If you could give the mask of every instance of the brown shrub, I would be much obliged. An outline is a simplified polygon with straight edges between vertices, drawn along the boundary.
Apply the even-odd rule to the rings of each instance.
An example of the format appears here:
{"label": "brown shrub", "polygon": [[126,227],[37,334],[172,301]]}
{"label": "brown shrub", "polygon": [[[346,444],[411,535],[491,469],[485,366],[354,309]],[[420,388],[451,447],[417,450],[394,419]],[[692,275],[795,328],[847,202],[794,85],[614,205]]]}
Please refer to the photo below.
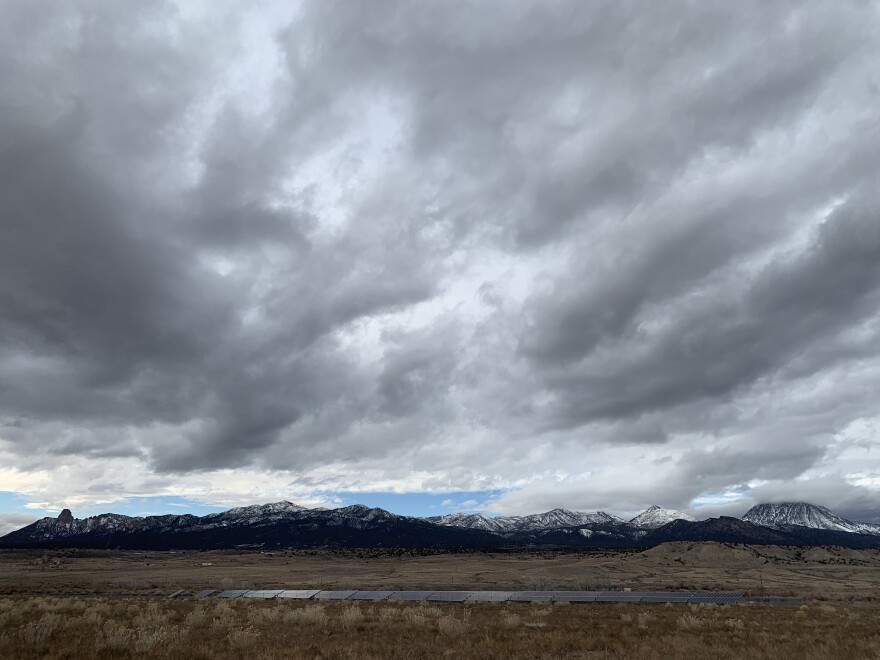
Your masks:
{"label": "brown shrub", "polygon": [[811,660],[880,657],[880,642],[875,623],[880,617],[880,603],[834,603],[832,607],[799,609],[758,605],[708,608],[673,606],[584,604],[561,608],[515,603],[446,604],[421,606],[409,603],[210,601],[108,601],[97,599],[0,597],[0,658],[12,660],[41,657],[72,660],[91,658],[141,658],[163,660],[257,658],[415,658],[439,656],[453,658],[613,658],[713,657],[722,660],[746,657],[762,660],[795,657]]}
{"label": "brown shrub", "polygon": [[341,623],[344,630],[349,631],[357,627],[357,625],[364,621],[364,616],[359,606],[350,606],[344,610],[341,615]]}

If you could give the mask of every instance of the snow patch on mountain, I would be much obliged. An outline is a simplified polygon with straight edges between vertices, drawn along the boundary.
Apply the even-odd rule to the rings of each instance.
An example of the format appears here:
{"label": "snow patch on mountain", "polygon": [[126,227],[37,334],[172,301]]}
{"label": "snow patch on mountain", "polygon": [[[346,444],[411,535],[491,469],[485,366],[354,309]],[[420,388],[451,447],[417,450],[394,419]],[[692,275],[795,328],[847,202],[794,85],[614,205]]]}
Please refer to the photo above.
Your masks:
{"label": "snow patch on mountain", "polygon": [[208,514],[200,518],[200,523],[206,528],[220,526],[256,524],[275,521],[282,518],[287,518],[305,511],[309,511],[309,509],[292,503],[288,501],[279,501],[279,502],[233,508],[223,512]]}
{"label": "snow patch on mountain", "polygon": [[506,530],[505,519],[491,517],[484,514],[470,514],[458,512],[441,516],[426,517],[425,521],[446,526],[459,527],[495,532],[502,532]]}
{"label": "snow patch on mountain", "polygon": [[547,512],[523,516],[506,516],[492,517],[482,514],[455,513],[442,516],[429,517],[424,520],[437,524],[483,530],[501,533],[541,531],[571,527],[579,527],[587,525],[597,525],[620,524],[625,521],[617,517],[601,511],[591,512],[579,512],[558,508]]}
{"label": "snow patch on mountain", "polygon": [[403,518],[386,510],[379,508],[371,508],[364,505],[358,504],[331,510],[325,512],[331,523],[344,524],[357,528],[361,528],[368,525],[372,525],[389,522],[393,520]]}
{"label": "snow patch on mountain", "polygon": [[675,520],[679,520],[696,521],[693,517],[677,510],[667,509],[654,505],[630,520],[630,523],[644,529],[655,529]]}
{"label": "snow patch on mountain", "polygon": [[[333,509],[308,509],[286,501],[242,507],[198,517],[190,514],[137,517],[108,513],[77,520],[67,509],[57,518],[48,517],[2,537],[6,545],[50,541],[76,542],[86,536],[88,544],[125,542],[126,538],[142,539],[145,544],[161,542],[172,548],[188,535],[203,534],[207,543],[218,544],[217,538],[226,538],[231,547],[246,542],[266,543],[266,537],[274,542],[313,545],[340,543],[352,545],[362,538],[366,544],[385,545],[406,537],[406,543],[422,542],[461,545],[488,543],[494,533],[498,543],[568,544],[571,539],[590,544],[628,544],[644,539],[651,543],[672,540],[747,540],[754,543],[799,542],[854,543],[854,547],[875,547],[880,541],[880,525],[850,521],[822,507],[804,503],[761,504],[752,508],[742,520],[724,517],[696,523],[690,515],[654,505],[628,522],[604,512],[579,512],[560,508],[534,515],[493,517],[479,513],[456,513],[428,518],[400,516],[378,508],[356,505]],[[843,538],[851,534],[871,536],[850,540]],[[435,525],[458,530],[439,530]]]}
{"label": "snow patch on mountain", "polygon": [[272,515],[308,510],[305,507],[294,504],[286,500],[272,503],[233,508],[223,512],[228,516]]}
{"label": "snow patch on mountain", "polygon": [[743,516],[742,520],[767,527],[779,529],[787,525],[794,525],[816,529],[875,535],[880,535],[880,525],[851,521],[836,514],[825,507],[802,502],[761,503],[753,507]]}
{"label": "snow patch on mountain", "polygon": [[[120,514],[107,513],[88,517],[84,519],[76,519],[63,513],[57,518],[47,517],[37,521],[28,527],[31,537],[35,540],[46,540],[71,537],[95,531],[104,531],[111,532],[137,529],[148,524],[149,518],[132,517]],[[194,520],[195,516],[186,516]],[[160,517],[152,517],[158,520]]]}
{"label": "snow patch on mountain", "polygon": [[301,514],[310,510],[286,501],[234,508],[223,512],[210,514],[200,517],[189,514],[177,515],[171,514],[141,517],[110,513],[106,513],[81,519],[74,518],[69,509],[65,509],[57,518],[46,517],[29,526],[29,537],[34,540],[45,540],[65,538],[96,532],[110,534],[116,532],[128,532],[149,530],[158,533],[186,529],[210,529],[219,527],[266,524]]}

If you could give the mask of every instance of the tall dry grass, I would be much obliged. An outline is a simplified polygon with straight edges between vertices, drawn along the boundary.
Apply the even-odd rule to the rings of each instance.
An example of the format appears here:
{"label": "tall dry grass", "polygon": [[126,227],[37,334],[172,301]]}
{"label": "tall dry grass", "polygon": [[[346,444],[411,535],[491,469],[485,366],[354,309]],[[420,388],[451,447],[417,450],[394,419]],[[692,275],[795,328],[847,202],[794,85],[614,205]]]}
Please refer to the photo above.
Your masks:
{"label": "tall dry grass", "polygon": [[658,659],[671,657],[756,658],[804,658],[808,660],[880,657],[879,604],[809,605],[799,609],[741,605],[728,607],[588,604],[563,607],[522,603],[437,604],[345,602],[185,600],[177,601],[117,600],[28,597],[0,597],[0,659],[44,658],[75,660],[83,658],[301,658],[419,658],[435,656],[458,658],[613,658]]}

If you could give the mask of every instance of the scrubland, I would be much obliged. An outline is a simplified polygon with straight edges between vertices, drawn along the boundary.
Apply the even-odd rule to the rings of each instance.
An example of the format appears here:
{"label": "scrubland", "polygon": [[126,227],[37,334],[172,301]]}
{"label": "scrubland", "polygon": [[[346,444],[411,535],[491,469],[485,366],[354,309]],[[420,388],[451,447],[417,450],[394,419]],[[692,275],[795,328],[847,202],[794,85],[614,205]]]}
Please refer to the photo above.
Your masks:
{"label": "scrubland", "polygon": [[[880,658],[880,551],[677,543],[639,551],[547,551],[499,553],[445,553],[389,550],[174,553],[60,550],[0,552],[0,658],[275,658],[690,658],[816,658]],[[807,599],[805,607],[615,604],[446,603],[442,604],[234,600],[181,598],[169,601],[165,596],[179,587],[192,592],[206,588],[507,589],[587,589],[598,588],[730,590]]]}
{"label": "scrubland", "polygon": [[14,596],[0,598],[0,657],[5,658],[293,658],[637,658],[794,658],[818,659],[880,657],[879,606],[875,603],[812,603],[799,608],[761,606],[503,603],[442,604],[230,600],[165,600]]}
{"label": "scrubland", "polygon": [[179,588],[195,591],[207,588],[287,589],[542,590],[619,589],[628,587],[634,590],[719,590],[814,599],[871,599],[880,594],[880,550],[850,550],[842,548],[789,548],[710,543],[671,543],[644,550],[542,550],[488,553],[376,550],[285,550],[261,553],[228,551],[174,553],[65,550],[0,551],[0,594],[47,595],[80,594],[167,594]]}

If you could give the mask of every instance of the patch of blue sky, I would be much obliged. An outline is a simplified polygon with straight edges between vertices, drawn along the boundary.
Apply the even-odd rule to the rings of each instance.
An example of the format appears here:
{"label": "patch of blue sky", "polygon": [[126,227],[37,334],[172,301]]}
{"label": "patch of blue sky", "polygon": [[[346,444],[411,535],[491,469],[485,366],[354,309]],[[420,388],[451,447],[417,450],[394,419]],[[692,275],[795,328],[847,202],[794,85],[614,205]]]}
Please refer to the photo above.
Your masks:
{"label": "patch of blue sky", "polygon": [[[130,497],[112,502],[71,508],[75,517],[81,518],[109,512],[133,516],[139,516],[188,513],[196,515],[204,515],[225,510],[230,507],[219,505],[214,505],[193,499],[179,496],[145,496],[141,497]],[[33,499],[22,492],[0,491],[0,513],[5,512],[28,513],[37,517],[56,516],[60,511],[28,506]]]}
{"label": "patch of blue sky", "polygon": [[[345,491],[321,493],[331,502],[330,507],[339,507],[357,504],[381,508],[396,514],[410,516],[431,516],[459,512],[494,514],[489,507],[505,490],[485,490],[481,491],[460,491],[440,493],[406,493]],[[139,496],[123,498],[112,502],[70,507],[74,516],[80,518],[111,512],[131,516],[141,516],[175,514],[191,514],[200,516],[230,509],[231,505],[217,505],[187,497],[175,496]],[[36,508],[27,505],[34,500],[26,494],[8,491],[0,491],[0,512],[28,513],[36,517],[57,516],[60,510]]]}
{"label": "patch of blue sky", "polygon": [[698,509],[705,506],[717,506],[731,504],[737,502],[745,497],[746,491],[741,489],[733,488],[722,491],[707,493],[702,493],[692,500],[691,504],[694,509]]}
{"label": "patch of blue sky", "polygon": [[500,490],[485,490],[483,491],[462,491],[439,493],[410,493],[343,491],[326,493],[332,500],[341,502],[336,506],[346,506],[356,504],[361,504],[371,507],[378,507],[399,515],[414,516],[426,516],[443,515],[454,512],[483,513],[494,515],[488,508],[489,504],[506,491]]}
{"label": "patch of blue sky", "polygon": [[113,503],[96,505],[84,507],[73,512],[76,517],[83,517],[109,512],[132,516],[141,516],[175,514],[190,514],[200,516],[227,510],[230,506],[214,505],[186,497],[174,496],[140,496],[138,497],[129,497]]}
{"label": "patch of blue sky", "polygon": [[36,516],[51,515],[41,509],[33,509],[26,506],[30,501],[31,498],[24,494],[11,491],[0,491],[0,512],[6,512],[29,513]]}

